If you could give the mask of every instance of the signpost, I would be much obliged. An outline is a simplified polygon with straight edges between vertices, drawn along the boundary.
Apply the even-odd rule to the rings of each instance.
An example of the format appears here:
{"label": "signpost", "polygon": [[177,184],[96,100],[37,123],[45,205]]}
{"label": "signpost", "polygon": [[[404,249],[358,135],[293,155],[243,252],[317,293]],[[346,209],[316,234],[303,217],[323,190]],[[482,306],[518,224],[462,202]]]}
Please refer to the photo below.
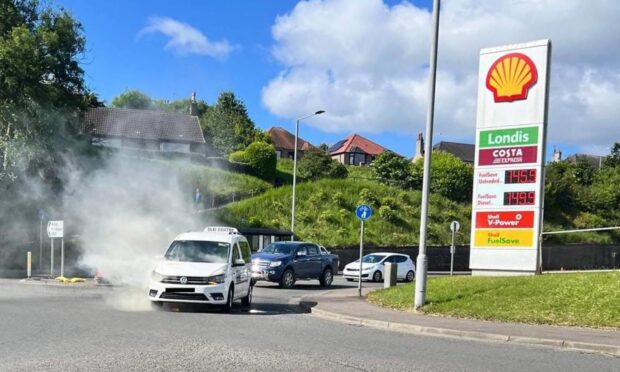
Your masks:
{"label": "signpost", "polygon": [[64,277],[64,220],[59,220],[57,221],[48,221],[47,228],[47,232],[48,236],[51,240],[50,266],[50,276],[53,277],[54,275],[54,238],[61,238],[61,264],[60,275]]}
{"label": "signpost", "polygon": [[453,274],[454,255],[455,253],[455,237],[460,228],[460,225],[458,221],[452,221],[450,225],[450,227],[452,234],[452,238],[450,250],[451,258],[450,272],[450,276],[454,275]]}
{"label": "signpost", "polygon": [[551,44],[549,39],[528,43],[483,49],[480,53],[476,142],[472,215],[470,267],[473,275],[532,274],[540,268],[539,249],[540,233],[542,229],[544,170],[547,120],[549,73]]}
{"label": "signpost", "polygon": [[363,249],[364,227],[364,222],[369,219],[372,215],[372,209],[367,205],[361,205],[356,208],[355,214],[361,222],[360,235],[360,256],[359,260],[360,262],[358,276],[358,293],[361,298],[362,295],[362,269],[363,261],[362,263],[363,253]]}

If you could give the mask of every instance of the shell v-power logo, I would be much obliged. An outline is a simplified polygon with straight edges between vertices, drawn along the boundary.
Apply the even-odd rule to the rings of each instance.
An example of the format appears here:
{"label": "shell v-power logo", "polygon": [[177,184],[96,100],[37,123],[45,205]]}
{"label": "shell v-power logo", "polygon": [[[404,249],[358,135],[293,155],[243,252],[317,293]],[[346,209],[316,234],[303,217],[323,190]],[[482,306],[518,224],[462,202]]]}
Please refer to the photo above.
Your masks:
{"label": "shell v-power logo", "polygon": [[511,53],[503,56],[496,60],[490,68],[487,74],[486,83],[487,88],[493,93],[495,102],[509,102],[527,99],[527,95],[529,90],[537,81],[538,76],[536,66],[529,57],[521,53]]}

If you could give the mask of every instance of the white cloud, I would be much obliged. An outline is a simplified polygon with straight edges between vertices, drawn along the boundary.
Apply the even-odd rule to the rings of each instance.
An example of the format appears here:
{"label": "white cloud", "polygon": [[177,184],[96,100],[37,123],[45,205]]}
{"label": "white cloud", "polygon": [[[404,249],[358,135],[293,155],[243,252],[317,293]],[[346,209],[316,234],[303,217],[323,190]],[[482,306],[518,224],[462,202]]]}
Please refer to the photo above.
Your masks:
{"label": "white cloud", "polygon": [[181,55],[192,54],[204,55],[216,58],[224,58],[230,54],[234,48],[226,41],[211,42],[201,31],[187,24],[168,17],[153,17],[149,19],[148,25],[139,32],[139,36],[152,33],[161,33],[165,35],[170,39],[165,46],[165,49],[172,51]]}
{"label": "white cloud", "polygon": [[[273,54],[284,69],[262,89],[263,104],[273,113],[284,118],[292,118],[319,109],[325,109],[328,113],[311,123],[326,131],[387,132],[416,132],[423,127],[426,114],[428,59],[431,18],[429,10],[417,7],[409,2],[388,6],[380,0],[313,0],[299,2],[292,11],[277,18],[272,28],[274,41]],[[442,132],[444,138],[468,138],[473,141],[479,48],[519,42],[549,38],[553,41],[549,143],[597,146],[609,146],[609,141],[620,140],[617,118],[620,112],[620,2],[608,0],[589,2],[574,0],[453,0],[444,2],[441,15],[436,112],[437,130]]]}

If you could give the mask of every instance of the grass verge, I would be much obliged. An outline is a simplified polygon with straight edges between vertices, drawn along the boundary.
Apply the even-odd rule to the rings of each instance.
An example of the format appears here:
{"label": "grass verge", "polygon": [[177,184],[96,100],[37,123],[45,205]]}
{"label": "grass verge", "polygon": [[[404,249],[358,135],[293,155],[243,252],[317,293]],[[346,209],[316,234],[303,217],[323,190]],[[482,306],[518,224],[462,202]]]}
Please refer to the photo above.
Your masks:
{"label": "grass verge", "polygon": [[[587,273],[553,274],[538,276],[508,277],[455,277],[429,278],[427,285],[427,304],[421,310],[426,313],[457,317],[514,322],[568,326],[579,326],[620,329],[620,271],[599,273]],[[413,283],[401,286],[372,292],[368,297],[369,302],[382,306],[400,310],[412,311]]]}

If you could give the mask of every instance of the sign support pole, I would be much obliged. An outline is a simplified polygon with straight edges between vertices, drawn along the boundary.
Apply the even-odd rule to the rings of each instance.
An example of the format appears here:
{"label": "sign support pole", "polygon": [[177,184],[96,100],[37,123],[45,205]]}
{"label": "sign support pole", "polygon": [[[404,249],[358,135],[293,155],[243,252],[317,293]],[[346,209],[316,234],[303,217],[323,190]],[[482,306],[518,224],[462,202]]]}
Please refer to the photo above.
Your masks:
{"label": "sign support pole", "polygon": [[50,263],[50,276],[53,277],[54,273],[54,238],[51,238]]}
{"label": "sign support pole", "polygon": [[452,231],[452,241],[450,250],[451,256],[450,275],[451,276],[453,276],[454,256],[455,252],[455,236],[456,232],[454,231]]}
{"label": "sign support pole", "polygon": [[360,262],[358,276],[358,291],[360,298],[362,295],[362,266],[363,248],[364,228],[364,220],[361,220],[360,239]]}
{"label": "sign support pole", "polygon": [[61,259],[60,276],[64,276],[64,238],[65,237],[61,238]]}

